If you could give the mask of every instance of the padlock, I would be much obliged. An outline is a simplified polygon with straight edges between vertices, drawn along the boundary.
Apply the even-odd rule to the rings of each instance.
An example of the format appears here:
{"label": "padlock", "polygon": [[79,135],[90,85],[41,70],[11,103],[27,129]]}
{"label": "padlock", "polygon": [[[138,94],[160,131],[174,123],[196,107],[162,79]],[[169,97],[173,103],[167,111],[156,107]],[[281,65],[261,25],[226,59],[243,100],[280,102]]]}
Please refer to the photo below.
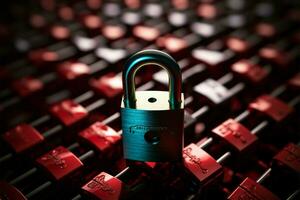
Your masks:
{"label": "padlock", "polygon": [[7,200],[11,199],[20,200],[27,200],[27,199],[18,189],[11,185],[5,182],[1,181],[0,182],[0,199],[6,200],[7,198]]}
{"label": "padlock", "polygon": [[293,108],[284,102],[277,98],[273,97],[269,95],[261,95],[251,103],[249,105],[249,109],[251,110],[255,110],[264,114],[268,116],[274,120],[278,122],[280,122],[284,120],[286,118],[293,112]]}
{"label": "padlock", "polygon": [[33,77],[27,76],[29,77],[24,77],[20,79],[14,81],[12,85],[13,89],[22,97],[26,97],[31,95],[43,89],[44,85],[44,83],[39,79]]}
{"label": "padlock", "polygon": [[288,84],[289,88],[290,88],[296,92],[300,90],[300,73],[297,73],[296,75],[291,78],[288,82]]}
{"label": "padlock", "polygon": [[258,183],[249,178],[246,178],[227,199],[232,200],[253,199],[279,200],[279,197],[278,197],[266,188]]}
{"label": "padlock", "polygon": [[74,101],[75,100],[67,99],[65,100],[64,100],[51,106],[50,111],[53,115],[61,121],[64,125],[69,126],[75,123],[84,118],[88,115],[88,111],[82,106]]}
{"label": "padlock", "polygon": [[274,164],[276,164],[279,166],[284,166],[293,171],[297,174],[300,175],[300,147],[295,144],[291,143],[290,143],[284,147],[281,151],[274,156]]}
{"label": "padlock", "polygon": [[111,150],[112,146],[119,142],[121,138],[120,134],[116,132],[113,128],[100,122],[95,122],[95,123],[91,125],[87,128],[79,133],[79,138],[82,139],[87,142],[91,145],[97,150],[101,152],[108,152],[106,151]]}
{"label": "padlock", "polygon": [[262,181],[263,183],[271,174],[272,170],[273,169],[269,168],[255,181],[248,177],[233,191],[227,199],[232,200],[254,199],[265,200],[279,200],[280,198],[266,187],[262,185]]}
{"label": "padlock", "polygon": [[70,151],[64,147],[60,146],[56,148],[36,159],[36,162],[43,168],[56,180],[60,180],[70,174],[77,170],[83,166],[83,164],[79,158]]}
{"label": "padlock", "polygon": [[216,134],[216,136],[217,136],[224,140],[228,143],[236,150],[239,152],[241,152],[253,145],[257,139],[257,137],[250,132],[247,128],[237,121],[233,119],[228,119],[220,125],[213,129],[212,132]]}
{"label": "padlock", "polygon": [[238,61],[231,66],[231,70],[236,74],[246,80],[252,83],[261,83],[268,75],[269,74],[268,67],[264,67],[248,59],[243,59]]}
{"label": "padlock", "polygon": [[208,179],[212,178],[213,176],[218,177],[220,174],[222,170],[222,166],[210,155],[202,149],[197,146],[196,144],[192,143],[185,147],[182,152],[183,156],[183,161],[184,165],[188,171],[190,171],[201,183],[208,182]]}
{"label": "padlock", "polygon": [[90,196],[95,197],[95,199],[108,200],[119,200],[123,191],[124,183],[119,179],[105,172],[102,172],[96,176],[86,184],[82,187],[82,190]]}
{"label": "padlock", "polygon": [[[166,53],[155,50],[144,50],[133,55],[126,63],[124,68],[123,77],[124,96],[122,100],[121,111],[123,138],[123,143],[124,157],[129,160],[148,161],[155,161],[159,162],[166,161],[177,161],[182,158],[183,138],[184,114],[184,97],[181,91],[181,87],[182,81],[180,68],[174,59]],[[146,65],[156,65],[165,69],[169,75],[169,92],[165,91],[135,91],[134,78],[137,70]]]}
{"label": "padlock", "polygon": [[65,80],[73,80],[84,77],[89,75],[90,71],[90,67],[86,64],[79,62],[73,62],[68,61],[61,63],[58,67],[57,71],[60,77]]}
{"label": "padlock", "polygon": [[25,151],[34,146],[43,142],[44,138],[44,136],[38,132],[35,128],[28,124],[22,123],[24,124],[19,124],[19,125],[12,129],[11,129],[4,134],[2,136],[5,141],[11,146],[16,153],[20,153]]}

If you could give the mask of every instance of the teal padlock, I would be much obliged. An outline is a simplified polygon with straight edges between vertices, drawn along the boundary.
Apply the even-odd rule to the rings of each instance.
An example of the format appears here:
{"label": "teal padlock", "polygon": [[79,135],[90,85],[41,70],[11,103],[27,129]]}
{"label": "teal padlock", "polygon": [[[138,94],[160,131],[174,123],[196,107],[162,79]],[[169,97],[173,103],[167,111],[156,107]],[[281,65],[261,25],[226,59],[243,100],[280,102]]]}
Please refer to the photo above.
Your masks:
{"label": "teal padlock", "polygon": [[[124,157],[129,160],[162,162],[167,161],[179,161],[182,157],[183,142],[184,110],[184,96],[182,92],[182,81],[180,68],[174,59],[169,55],[161,51],[155,50],[145,50],[137,53],[129,58],[124,67],[122,79],[123,83],[124,94],[121,105],[121,113]],[[135,91],[135,85],[134,80],[136,72],[142,67],[147,66],[151,66],[155,65],[167,70],[169,77],[169,91]]]}

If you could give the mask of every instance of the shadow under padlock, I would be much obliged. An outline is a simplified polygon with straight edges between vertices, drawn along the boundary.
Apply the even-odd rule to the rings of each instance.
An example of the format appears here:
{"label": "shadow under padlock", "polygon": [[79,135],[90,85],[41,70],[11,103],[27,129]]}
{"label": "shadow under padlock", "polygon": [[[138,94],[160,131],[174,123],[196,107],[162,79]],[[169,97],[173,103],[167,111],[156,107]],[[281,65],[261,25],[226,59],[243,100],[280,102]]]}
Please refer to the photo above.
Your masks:
{"label": "shadow under padlock", "polygon": [[[126,159],[140,161],[154,161],[158,162],[167,161],[178,161],[182,159],[183,137],[184,113],[184,96],[181,92],[182,82],[181,71],[175,60],[170,56],[163,52],[155,50],[144,50],[133,55],[126,63],[123,72],[123,82],[124,96],[121,105],[121,111],[123,138],[123,144],[124,156]],[[134,78],[137,71],[142,67],[148,65],[156,65],[166,70],[169,75],[169,91],[135,91]]]}

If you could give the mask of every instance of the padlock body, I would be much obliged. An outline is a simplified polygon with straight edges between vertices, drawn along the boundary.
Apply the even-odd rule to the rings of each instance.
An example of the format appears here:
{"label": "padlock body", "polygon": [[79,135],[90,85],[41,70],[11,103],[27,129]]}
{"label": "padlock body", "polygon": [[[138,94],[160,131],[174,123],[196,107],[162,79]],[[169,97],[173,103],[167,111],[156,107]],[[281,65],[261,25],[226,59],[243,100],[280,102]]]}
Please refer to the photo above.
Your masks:
{"label": "padlock body", "polygon": [[[168,92],[160,91],[138,91],[136,94],[136,108],[125,108],[122,105],[121,112],[123,136],[123,143],[124,157],[131,160],[163,162],[164,161],[174,161],[181,160],[182,156],[183,140],[183,122],[184,116],[183,101],[180,109],[171,110],[167,107],[168,103]],[[156,102],[149,102],[154,98]]]}

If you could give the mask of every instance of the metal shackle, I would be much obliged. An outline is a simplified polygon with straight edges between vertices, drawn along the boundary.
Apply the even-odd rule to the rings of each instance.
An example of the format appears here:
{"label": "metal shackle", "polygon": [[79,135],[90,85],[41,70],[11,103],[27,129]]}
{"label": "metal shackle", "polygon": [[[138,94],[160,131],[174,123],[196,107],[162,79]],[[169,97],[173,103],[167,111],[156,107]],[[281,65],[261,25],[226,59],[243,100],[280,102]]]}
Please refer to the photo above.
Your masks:
{"label": "metal shackle", "polygon": [[136,104],[135,88],[135,84],[134,80],[136,72],[142,67],[146,65],[156,65],[163,68],[168,72],[169,80],[169,99],[170,109],[180,109],[181,105],[182,80],[181,75],[181,70],[179,66],[173,58],[168,54],[161,51],[155,50],[144,50],[135,54],[129,58],[125,64],[123,72],[122,77],[124,92],[124,106],[128,108],[135,108]]}

